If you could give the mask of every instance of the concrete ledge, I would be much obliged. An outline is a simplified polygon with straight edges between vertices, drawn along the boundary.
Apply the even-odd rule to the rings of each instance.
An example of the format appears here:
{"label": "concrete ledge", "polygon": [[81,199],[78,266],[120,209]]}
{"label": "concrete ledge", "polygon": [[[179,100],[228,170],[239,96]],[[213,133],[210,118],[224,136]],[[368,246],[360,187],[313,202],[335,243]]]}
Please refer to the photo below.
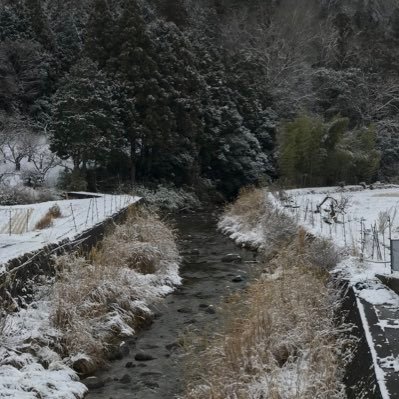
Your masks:
{"label": "concrete ledge", "polygon": [[399,295],[399,278],[393,277],[394,276],[382,275],[376,275],[377,278],[386,286]]}
{"label": "concrete ledge", "polygon": [[347,287],[344,296],[341,310],[344,322],[354,324],[354,329],[348,335],[354,336],[359,340],[352,360],[347,366],[344,379],[348,399],[382,399],[374,367],[373,360],[364,329],[357,302],[356,296],[352,287]]}

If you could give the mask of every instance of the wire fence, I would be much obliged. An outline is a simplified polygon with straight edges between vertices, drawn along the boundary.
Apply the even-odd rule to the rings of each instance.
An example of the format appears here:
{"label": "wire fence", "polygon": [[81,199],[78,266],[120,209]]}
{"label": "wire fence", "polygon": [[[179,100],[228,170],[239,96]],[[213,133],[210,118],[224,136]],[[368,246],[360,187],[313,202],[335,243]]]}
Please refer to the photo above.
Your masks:
{"label": "wire fence", "polygon": [[293,196],[286,199],[282,200],[282,204],[292,216],[297,223],[304,223],[312,226],[312,229],[320,235],[331,239],[343,246],[350,249],[353,255],[359,256],[361,260],[390,264],[391,262],[391,242],[396,216],[396,206],[378,215],[378,219],[371,223],[361,216],[349,212],[350,209],[338,208],[332,209],[331,203],[326,203],[323,207],[311,200]]}
{"label": "wire fence", "polygon": [[0,227],[0,234],[9,234],[7,235],[20,234],[30,231],[30,222],[31,216],[34,211],[34,208],[17,208],[11,207],[7,209],[1,209],[0,212],[3,216],[1,219],[5,219],[8,221]]}
{"label": "wire fence", "polygon": [[[57,230],[67,229],[58,238],[62,238],[70,233],[74,230],[75,232],[82,231],[87,227],[100,222],[109,217],[119,212],[130,205],[132,197],[128,195],[119,195],[107,194],[100,197],[89,198],[88,207],[83,207],[77,204],[72,201],[62,207],[62,223],[58,220],[55,226],[49,229],[51,236]],[[34,208],[20,208],[13,206],[0,208],[0,234],[15,235],[20,235],[37,230],[34,223],[38,215],[35,215],[35,220],[31,217],[34,213],[39,211]],[[44,217],[44,214],[39,216]]]}

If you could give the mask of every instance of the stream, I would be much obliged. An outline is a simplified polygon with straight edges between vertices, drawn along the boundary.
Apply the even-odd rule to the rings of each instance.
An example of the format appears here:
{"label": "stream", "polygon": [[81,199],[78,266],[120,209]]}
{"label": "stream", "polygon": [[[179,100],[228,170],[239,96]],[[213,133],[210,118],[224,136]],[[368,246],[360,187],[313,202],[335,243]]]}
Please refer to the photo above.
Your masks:
{"label": "stream", "polygon": [[[223,302],[223,298],[236,291],[244,288],[254,273],[255,253],[238,247],[229,239],[216,230],[217,215],[211,211],[191,214],[180,214],[173,218],[179,237],[179,249],[183,257],[181,272],[183,283],[174,293],[168,296],[156,306],[154,320],[149,327],[140,331],[136,337],[127,341],[124,358],[113,361],[96,375],[103,386],[91,389],[86,398],[95,399],[169,399],[178,398],[184,388],[184,355],[179,343],[180,337],[187,331],[216,331],[221,320],[218,307]],[[243,260],[235,262],[221,260],[228,254],[238,254]],[[136,361],[138,352],[143,359]]]}

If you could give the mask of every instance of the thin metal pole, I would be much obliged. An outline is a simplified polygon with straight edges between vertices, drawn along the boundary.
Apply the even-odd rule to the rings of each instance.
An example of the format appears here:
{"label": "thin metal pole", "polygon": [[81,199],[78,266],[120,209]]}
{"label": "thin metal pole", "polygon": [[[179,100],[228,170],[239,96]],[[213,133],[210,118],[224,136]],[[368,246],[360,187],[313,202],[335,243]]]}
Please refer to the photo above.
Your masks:
{"label": "thin metal pole", "polygon": [[74,214],[73,208],[71,203],[70,202],[71,214],[72,216],[75,229],[76,233],[77,232],[77,228]]}

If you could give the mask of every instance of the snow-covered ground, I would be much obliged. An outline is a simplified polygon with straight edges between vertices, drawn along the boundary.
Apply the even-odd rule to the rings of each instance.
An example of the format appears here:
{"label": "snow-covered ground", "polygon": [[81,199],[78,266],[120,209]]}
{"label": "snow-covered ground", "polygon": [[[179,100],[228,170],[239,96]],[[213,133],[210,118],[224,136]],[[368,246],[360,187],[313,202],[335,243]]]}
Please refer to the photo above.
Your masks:
{"label": "snow-covered ground", "polygon": [[[0,318],[0,398],[31,399],[72,399],[83,398],[88,389],[82,384],[72,367],[75,362],[89,357],[83,352],[75,353],[62,359],[56,352],[57,345],[63,338],[63,332],[56,328],[52,321],[57,305],[53,290],[53,281],[50,280],[37,288],[33,300],[24,308]],[[4,263],[14,257],[66,239],[73,239],[89,228],[130,205],[136,203],[141,198],[124,195],[102,195],[97,194],[96,198],[56,201],[24,206],[0,208],[0,258],[3,263],[2,273],[7,273]],[[141,315],[151,313],[148,306],[155,301],[171,292],[181,281],[178,271],[179,266],[177,259],[161,261],[160,270],[153,274],[143,274],[121,265],[114,271],[115,282],[106,280],[104,288],[117,292],[129,290],[130,307],[137,310]],[[99,319],[98,322],[103,330],[120,329],[122,337],[132,336],[135,332],[124,318],[123,308],[119,314],[116,310],[106,316],[106,320]],[[42,230],[35,229],[35,225],[48,210],[56,204],[60,207],[62,218],[54,219],[52,227]],[[19,230],[9,234],[11,215],[11,229]],[[121,282],[126,287],[120,287]]]}
{"label": "snow-covered ground", "polygon": [[[102,222],[111,215],[116,213],[130,205],[136,203],[141,198],[127,195],[96,194],[96,198],[54,201],[20,206],[0,206],[0,276],[5,270],[5,264],[10,260],[30,252],[39,250],[49,244],[53,244],[67,239],[71,240],[96,224]],[[61,211],[61,217],[53,220],[52,226],[42,230],[35,229],[36,224],[48,211],[53,205],[58,205]]]}

